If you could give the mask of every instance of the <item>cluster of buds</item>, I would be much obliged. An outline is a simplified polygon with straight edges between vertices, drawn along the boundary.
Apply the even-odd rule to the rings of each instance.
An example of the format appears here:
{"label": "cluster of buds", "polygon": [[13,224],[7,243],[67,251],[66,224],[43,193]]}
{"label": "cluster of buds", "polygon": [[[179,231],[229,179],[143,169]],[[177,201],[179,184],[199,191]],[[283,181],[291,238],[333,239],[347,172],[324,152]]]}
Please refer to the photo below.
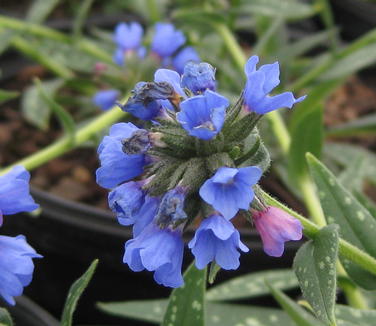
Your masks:
{"label": "cluster of buds", "polygon": [[290,91],[274,96],[268,95],[279,83],[279,67],[277,63],[262,66],[256,70],[258,56],[252,56],[245,66],[247,81],[241,95],[233,106],[227,98],[217,93],[214,68],[210,64],[190,62],[185,66],[183,75],[168,69],[157,69],[153,82],[141,82],[136,85],[130,98],[121,108],[141,120],[139,127],[131,123],[117,123],[111,127],[109,135],[105,136],[98,149],[101,165],[97,172],[97,184],[112,190],[109,194],[109,206],[116,214],[121,225],[133,225],[133,238],[125,243],[124,262],[134,271],[154,271],[154,279],[165,286],[178,287],[183,285],[181,270],[184,247],[182,234],[197,218],[201,222],[188,246],[194,255],[197,268],[201,269],[212,262],[224,269],[236,269],[239,265],[240,251],[247,252],[248,248],[241,242],[239,232],[230,221],[237,215],[252,219],[261,236],[266,254],[274,256],[282,256],[285,241],[301,239],[303,226],[297,220],[275,207],[266,207],[256,185],[269,165],[269,155],[260,137],[256,126],[263,114],[282,107],[291,107],[305,98],[296,99]]}

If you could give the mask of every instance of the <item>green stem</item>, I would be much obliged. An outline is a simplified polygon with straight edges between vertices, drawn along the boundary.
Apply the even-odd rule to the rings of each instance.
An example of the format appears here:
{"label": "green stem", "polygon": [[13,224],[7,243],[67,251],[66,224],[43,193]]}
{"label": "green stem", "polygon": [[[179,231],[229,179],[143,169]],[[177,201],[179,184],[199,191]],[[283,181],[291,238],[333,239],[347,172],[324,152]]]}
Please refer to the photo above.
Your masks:
{"label": "green stem", "polygon": [[118,108],[115,107],[108,111],[102,114],[77,131],[74,137],[74,142],[70,136],[65,136],[49,146],[28,157],[24,158],[1,171],[0,174],[7,172],[11,168],[16,165],[23,165],[27,170],[31,170],[59,156],[89,140],[91,138],[99,131],[114,123],[120,119],[126,117],[126,114]]}
{"label": "green stem", "polygon": [[150,16],[151,21],[154,23],[159,22],[161,18],[160,19],[160,14],[157,2],[154,0],[147,0],[147,5]]}
{"label": "green stem", "polygon": [[0,27],[7,28],[36,36],[48,38],[61,42],[72,44],[76,46],[79,49],[109,64],[113,65],[112,57],[107,52],[103,50],[90,40],[84,38],[80,38],[76,43],[75,39],[65,34],[50,28],[40,25],[0,15]]}

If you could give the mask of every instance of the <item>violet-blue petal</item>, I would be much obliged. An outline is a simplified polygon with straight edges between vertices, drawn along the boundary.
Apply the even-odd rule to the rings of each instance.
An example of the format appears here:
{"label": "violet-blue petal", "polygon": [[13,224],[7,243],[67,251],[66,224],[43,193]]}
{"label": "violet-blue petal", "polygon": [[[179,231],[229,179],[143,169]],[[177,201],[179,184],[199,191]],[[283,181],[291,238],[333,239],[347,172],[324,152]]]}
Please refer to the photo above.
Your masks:
{"label": "violet-blue petal", "polygon": [[196,230],[194,238],[190,241],[188,245],[195,257],[195,264],[198,269],[202,269],[211,262],[214,261],[224,269],[228,270],[233,269],[237,269],[239,266],[239,259],[240,255],[239,251],[248,252],[248,249],[240,240],[239,232],[234,227],[231,222],[220,215],[212,215],[202,221],[198,229]]}
{"label": "violet-blue petal", "polygon": [[200,188],[199,193],[202,199],[223,215],[226,219],[230,219],[235,216],[240,209],[248,209],[254,197],[252,186],[257,183],[262,174],[261,169],[255,166],[237,168],[222,167],[217,170],[214,176],[207,180],[205,182]]}
{"label": "violet-blue petal", "polygon": [[140,47],[143,35],[143,28],[139,23],[135,22],[129,23],[119,23],[115,28],[113,39],[117,46],[125,50],[132,50]]}
{"label": "violet-blue petal", "polygon": [[166,82],[170,84],[173,88],[176,93],[185,98],[186,98],[186,96],[181,86],[181,78],[179,74],[175,71],[167,69],[159,69],[155,72],[154,77],[154,81],[157,82]]}
{"label": "violet-blue petal", "polygon": [[112,58],[115,63],[120,66],[123,66],[125,62],[125,50],[119,47],[117,47],[114,52]]}
{"label": "violet-blue petal", "polygon": [[101,108],[103,110],[107,110],[114,106],[119,96],[120,92],[114,89],[110,89],[106,90],[103,90],[99,91],[94,95],[93,99],[93,103],[97,106]]}
{"label": "violet-blue petal", "polygon": [[184,73],[182,77],[182,83],[181,81],[182,86],[189,89],[195,94],[203,93],[206,90],[216,91],[215,70],[210,64],[204,62],[199,63],[193,62],[188,62],[184,68]]}
{"label": "violet-blue petal", "polygon": [[133,236],[135,237],[139,235],[154,219],[156,216],[157,212],[159,208],[160,200],[158,197],[154,197],[147,195],[146,194],[145,200],[136,217],[135,216],[135,221],[133,227]]}
{"label": "violet-blue petal", "polygon": [[[29,185],[30,175],[28,171],[22,166],[16,166],[11,170],[0,177],[0,215],[8,215],[15,214],[21,212],[30,212],[40,207],[34,201],[30,194],[30,190]],[[2,223],[2,218],[0,218],[0,226]]]}
{"label": "violet-blue petal", "polygon": [[34,269],[33,258],[41,258],[42,256],[36,253],[34,249],[27,243],[24,236],[20,235],[15,237],[0,236],[0,295],[10,304],[14,306],[15,302],[13,297],[19,296],[23,293],[23,288],[31,282]]}
{"label": "violet-blue petal", "polygon": [[157,225],[165,227],[170,225],[174,225],[177,221],[182,220],[187,218],[187,215],[184,210],[184,204],[185,200],[186,192],[182,187],[177,187],[166,192],[162,198],[156,217],[155,221]]}
{"label": "violet-blue petal", "polygon": [[176,54],[172,61],[172,64],[175,69],[179,74],[183,74],[185,65],[189,62],[200,62],[200,58],[197,52],[193,47],[189,46],[185,47],[180,51]]}
{"label": "violet-blue petal", "polygon": [[156,53],[163,58],[171,56],[178,48],[184,44],[186,40],[184,34],[180,30],[176,30],[173,24],[167,23],[157,23],[155,26],[155,32],[152,41],[151,47],[152,51]]}

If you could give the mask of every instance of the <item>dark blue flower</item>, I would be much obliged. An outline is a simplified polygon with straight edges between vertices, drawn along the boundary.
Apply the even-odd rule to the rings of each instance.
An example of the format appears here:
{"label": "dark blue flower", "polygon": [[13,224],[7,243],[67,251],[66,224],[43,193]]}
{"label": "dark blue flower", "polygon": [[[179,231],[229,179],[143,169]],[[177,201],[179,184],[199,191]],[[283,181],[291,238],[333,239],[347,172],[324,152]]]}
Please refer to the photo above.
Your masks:
{"label": "dark blue flower", "polygon": [[247,210],[254,197],[254,193],[251,187],[258,182],[262,174],[262,170],[255,166],[248,166],[250,167],[234,168],[222,167],[218,169],[214,176],[207,180],[201,187],[199,193],[202,199],[206,202],[211,205],[227,219],[230,219],[235,216],[239,209],[243,209]]}
{"label": "dark blue flower", "polygon": [[177,49],[185,43],[185,37],[181,31],[175,29],[174,25],[167,23],[157,23],[155,26],[155,31],[152,42],[151,47],[152,51],[162,58],[168,57],[172,55]]}
{"label": "dark blue flower", "polygon": [[199,227],[196,231],[194,238],[190,241],[188,245],[195,257],[195,264],[198,269],[202,269],[210,262],[215,261],[218,265],[227,270],[239,268],[239,260],[240,254],[238,249],[244,252],[248,252],[249,250],[240,240],[239,232],[235,229],[232,223],[220,215],[212,215],[202,221]]}
{"label": "dark blue flower", "polygon": [[216,90],[215,69],[209,64],[205,62],[199,63],[192,62],[188,62],[184,68],[184,73],[182,77],[182,87],[188,88],[195,94],[202,93],[208,89],[214,91]]}
{"label": "dark blue flower", "polygon": [[123,260],[133,271],[137,272],[145,269],[149,271],[154,271],[154,278],[157,283],[166,286],[176,288],[182,286],[184,283],[181,272],[184,246],[182,238],[181,231],[177,229],[173,230],[169,228],[162,229],[151,222],[139,235],[125,243],[125,252]]}
{"label": "dark blue flower", "polygon": [[99,91],[94,95],[93,99],[93,103],[97,106],[101,108],[103,110],[107,110],[114,106],[118,98],[120,93],[117,90],[113,89],[109,89],[107,90],[103,90]]}
{"label": "dark blue flower", "polygon": [[183,220],[187,218],[187,216],[184,210],[184,205],[185,197],[186,193],[182,187],[177,187],[168,191],[162,198],[156,218],[156,224],[161,227],[165,227],[171,225],[173,225],[180,220]]}
{"label": "dark blue flower", "polygon": [[0,226],[2,223],[2,215],[8,215],[15,214],[21,212],[29,212],[36,209],[40,206],[35,203],[33,199],[30,194],[29,184],[30,176],[29,172],[22,166],[16,166],[4,175],[0,176]]}
{"label": "dark blue flower", "polygon": [[24,236],[20,235],[15,237],[0,236],[0,295],[10,304],[14,306],[15,302],[13,297],[22,295],[24,287],[31,283],[34,267],[32,259],[35,258],[41,258],[42,256],[36,253],[36,251],[29,245],[27,243]]}
{"label": "dark blue flower", "polygon": [[306,95],[296,99],[291,92],[286,92],[272,97],[268,95],[280,82],[279,77],[279,66],[278,62],[261,66],[257,71],[256,66],[259,60],[258,56],[252,56],[247,62],[245,66],[245,73],[247,77],[246,85],[244,91],[244,101],[246,109],[260,114],[264,114],[282,107],[291,108],[296,103],[300,102],[305,99]]}
{"label": "dark blue flower", "polygon": [[195,62],[200,62],[200,58],[198,54],[194,48],[190,46],[188,46],[179,51],[172,60],[172,64],[175,69],[179,74],[183,74],[185,65],[190,61]]}
{"label": "dark blue flower", "polygon": [[216,134],[220,132],[224,122],[226,109],[230,102],[224,97],[214,92],[208,90],[202,95],[200,95],[189,98],[180,104],[181,111],[177,115],[177,119],[182,126],[188,133],[190,135],[205,140],[211,140]]}
{"label": "dark blue flower", "polygon": [[302,237],[302,232],[303,228],[300,221],[290,215],[281,209],[270,206],[263,211],[254,211],[252,215],[255,226],[260,235],[261,236],[265,253],[271,256],[278,257],[282,256],[284,249],[284,242],[292,240],[300,240]]}
{"label": "dark blue flower", "polygon": [[101,163],[101,167],[97,169],[96,174],[97,183],[103,187],[108,188],[112,188],[125,181],[130,180],[139,175],[142,174],[144,166],[149,163],[146,155],[141,153],[139,154],[126,154],[123,150],[123,141],[128,138],[131,138],[134,133],[140,129],[135,126],[131,123],[116,123],[110,129],[109,136],[105,136],[98,148],[99,159]]}

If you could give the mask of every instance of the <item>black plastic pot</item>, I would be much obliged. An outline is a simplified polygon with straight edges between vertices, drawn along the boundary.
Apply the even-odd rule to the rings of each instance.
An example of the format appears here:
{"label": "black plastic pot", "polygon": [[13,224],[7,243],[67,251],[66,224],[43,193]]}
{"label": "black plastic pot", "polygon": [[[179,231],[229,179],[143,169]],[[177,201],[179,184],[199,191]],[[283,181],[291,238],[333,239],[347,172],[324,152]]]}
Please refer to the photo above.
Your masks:
{"label": "black plastic pot", "polygon": [[59,322],[52,316],[46,311],[39,306],[28,298],[24,296],[16,298],[17,305],[13,306],[6,307],[10,313],[13,319],[15,325],[24,326],[58,326]]}
{"label": "black plastic pot", "polygon": [[[14,235],[20,233],[27,235],[27,239],[45,259],[35,260],[36,268],[33,282],[24,292],[56,316],[60,316],[67,292],[71,283],[83,273],[93,259],[100,258],[99,266],[92,282],[79,303],[75,319],[76,323],[104,323],[109,324],[122,322],[117,318],[107,316],[95,309],[95,302],[102,301],[136,300],[157,298],[168,295],[170,290],[158,285],[153,281],[152,273],[147,272],[135,273],[122,263],[123,250],[125,241],[131,238],[131,229],[119,225],[111,213],[82,204],[66,200],[33,188],[32,195],[42,208],[42,212],[37,218],[24,214],[7,218],[2,229],[3,233]],[[241,255],[241,267],[236,271],[224,271],[219,274],[218,281],[254,271],[268,269],[290,267],[295,253],[301,242],[288,242],[284,256],[278,259],[270,257],[264,254],[258,234],[251,230],[244,230],[241,237],[243,242],[251,249],[250,253]],[[192,260],[190,252],[186,250],[184,261],[186,267]],[[192,238],[194,232],[188,231],[185,236],[187,241]],[[135,322],[131,325],[142,325]]]}

